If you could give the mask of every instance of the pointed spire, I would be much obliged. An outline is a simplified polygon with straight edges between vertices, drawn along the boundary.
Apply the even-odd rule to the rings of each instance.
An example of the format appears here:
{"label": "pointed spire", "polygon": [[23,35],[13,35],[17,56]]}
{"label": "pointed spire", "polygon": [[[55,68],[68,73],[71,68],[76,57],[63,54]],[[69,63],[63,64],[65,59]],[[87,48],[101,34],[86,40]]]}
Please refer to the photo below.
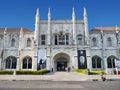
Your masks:
{"label": "pointed spire", "polygon": [[38,45],[38,36],[40,25],[40,18],[39,9],[38,7],[36,11],[35,24],[35,28],[34,39],[35,45]]}
{"label": "pointed spire", "polygon": [[36,11],[36,15],[35,19],[36,23],[38,23],[40,19],[39,9],[38,7]]}
{"label": "pointed spire", "polygon": [[[23,28],[21,26],[20,30],[19,41],[19,50],[21,50],[23,46]],[[19,53],[20,53],[20,52],[19,51]]]}
{"label": "pointed spire", "polygon": [[51,15],[50,8],[48,8],[48,19],[50,20],[51,19]]}
{"label": "pointed spire", "polygon": [[74,16],[75,15],[74,6],[72,9],[72,15]]}
{"label": "pointed spire", "polygon": [[7,28],[5,28],[4,33],[5,36],[7,32]]}
{"label": "pointed spire", "polygon": [[24,37],[23,36],[23,28],[21,26],[20,33],[20,38]]}
{"label": "pointed spire", "polygon": [[116,33],[118,33],[118,28],[116,24],[116,29],[115,27]]}
{"label": "pointed spire", "polygon": [[24,32],[23,31],[23,28],[21,26],[20,33]]}
{"label": "pointed spire", "polygon": [[87,18],[87,14],[85,6],[84,8],[84,18],[86,16]]}
{"label": "pointed spire", "polygon": [[36,12],[36,16],[39,16],[39,8],[37,8]]}
{"label": "pointed spire", "polygon": [[52,14],[50,12],[50,8],[48,8],[48,15]]}
{"label": "pointed spire", "polygon": [[74,22],[76,17],[75,16],[75,11],[73,6],[72,11],[72,19]]}
{"label": "pointed spire", "polygon": [[85,35],[85,44],[88,45],[90,44],[89,36],[88,25],[88,20],[87,15],[86,8],[84,8],[84,12],[83,17],[84,23]]}
{"label": "pointed spire", "polygon": [[76,45],[76,31],[75,20],[76,16],[75,18],[75,12],[73,7],[72,10],[72,20],[73,28],[72,26],[73,30],[72,29],[73,33],[73,37],[72,35],[73,39],[72,43]]}
{"label": "pointed spire", "polygon": [[116,32],[118,29],[117,24],[116,26]]}

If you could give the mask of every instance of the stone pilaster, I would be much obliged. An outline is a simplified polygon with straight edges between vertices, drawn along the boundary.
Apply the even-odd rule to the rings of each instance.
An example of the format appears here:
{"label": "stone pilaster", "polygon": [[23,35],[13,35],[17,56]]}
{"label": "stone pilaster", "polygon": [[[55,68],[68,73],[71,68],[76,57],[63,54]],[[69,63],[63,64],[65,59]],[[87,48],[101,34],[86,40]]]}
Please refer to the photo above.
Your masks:
{"label": "stone pilaster", "polygon": [[47,38],[47,44],[50,45],[51,43],[51,39],[50,35],[51,35],[50,27],[51,19],[50,9],[49,7],[48,16],[48,25]]}
{"label": "stone pilaster", "polygon": [[91,61],[90,52],[90,48],[88,46],[86,49],[86,53],[87,63],[87,67],[88,69],[92,69],[92,65],[91,67],[92,64]]}
{"label": "stone pilaster", "polygon": [[76,37],[76,18],[74,10],[74,9],[73,7],[72,17],[73,29],[73,35],[72,33],[73,37],[72,35],[73,39],[73,44],[76,45],[77,44]]}
{"label": "stone pilaster", "polygon": [[17,57],[17,63],[16,70],[20,70],[21,64],[20,63],[20,59],[21,58]]}

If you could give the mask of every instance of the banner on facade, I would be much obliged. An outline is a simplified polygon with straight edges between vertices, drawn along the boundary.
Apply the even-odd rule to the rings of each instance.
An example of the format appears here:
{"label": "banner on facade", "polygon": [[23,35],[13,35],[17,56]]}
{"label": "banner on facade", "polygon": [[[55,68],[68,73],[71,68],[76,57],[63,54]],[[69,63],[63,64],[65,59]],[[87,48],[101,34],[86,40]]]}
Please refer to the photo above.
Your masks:
{"label": "banner on facade", "polygon": [[86,69],[87,67],[86,52],[85,50],[78,50],[78,68],[81,69]]}
{"label": "banner on facade", "polygon": [[116,63],[117,69],[119,69],[120,71],[120,59],[116,59]]}
{"label": "banner on facade", "polygon": [[42,49],[38,50],[38,57],[37,68],[38,70],[46,68],[46,50],[45,49]]}

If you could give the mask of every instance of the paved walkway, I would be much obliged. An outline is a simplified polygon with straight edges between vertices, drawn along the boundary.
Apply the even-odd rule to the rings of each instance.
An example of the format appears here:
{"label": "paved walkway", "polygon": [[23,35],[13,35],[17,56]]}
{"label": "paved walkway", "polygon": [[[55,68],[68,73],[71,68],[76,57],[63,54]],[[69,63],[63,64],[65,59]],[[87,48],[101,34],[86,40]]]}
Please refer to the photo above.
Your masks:
{"label": "paved walkway", "polygon": [[[0,80],[41,80],[56,81],[89,81],[96,80],[100,80],[100,75],[85,75],[74,72],[56,72],[54,73],[50,73],[46,75],[0,75]],[[107,75],[105,76],[107,80],[120,80],[120,75]]]}

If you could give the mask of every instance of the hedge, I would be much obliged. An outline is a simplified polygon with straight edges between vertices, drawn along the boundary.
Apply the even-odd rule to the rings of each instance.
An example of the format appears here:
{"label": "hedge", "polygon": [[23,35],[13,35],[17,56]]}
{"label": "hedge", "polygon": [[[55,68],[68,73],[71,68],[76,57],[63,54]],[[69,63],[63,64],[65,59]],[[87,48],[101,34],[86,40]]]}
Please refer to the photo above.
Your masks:
{"label": "hedge", "polygon": [[1,70],[0,71],[0,75],[3,75],[1,74],[6,75],[12,75],[13,73],[13,71]]}
{"label": "hedge", "polygon": [[37,71],[25,71],[27,70],[23,71],[16,71],[17,75],[42,75],[48,73],[49,71],[45,69]]}
{"label": "hedge", "polygon": [[74,71],[79,73],[92,75],[97,75],[102,74],[100,73],[106,74],[106,71],[104,70],[90,70],[88,73],[87,69],[75,69]]}
{"label": "hedge", "polygon": [[100,75],[102,72],[102,74],[106,74],[106,70],[91,70],[89,74],[90,75]]}
{"label": "hedge", "polygon": [[[45,74],[49,72],[49,70],[44,69],[42,70],[34,71],[26,70],[16,71],[16,75],[41,75]],[[0,72],[1,75],[11,75],[15,72],[14,71],[2,70]]]}
{"label": "hedge", "polygon": [[86,74],[87,74],[87,70],[85,69],[75,69],[74,71],[79,73]]}

